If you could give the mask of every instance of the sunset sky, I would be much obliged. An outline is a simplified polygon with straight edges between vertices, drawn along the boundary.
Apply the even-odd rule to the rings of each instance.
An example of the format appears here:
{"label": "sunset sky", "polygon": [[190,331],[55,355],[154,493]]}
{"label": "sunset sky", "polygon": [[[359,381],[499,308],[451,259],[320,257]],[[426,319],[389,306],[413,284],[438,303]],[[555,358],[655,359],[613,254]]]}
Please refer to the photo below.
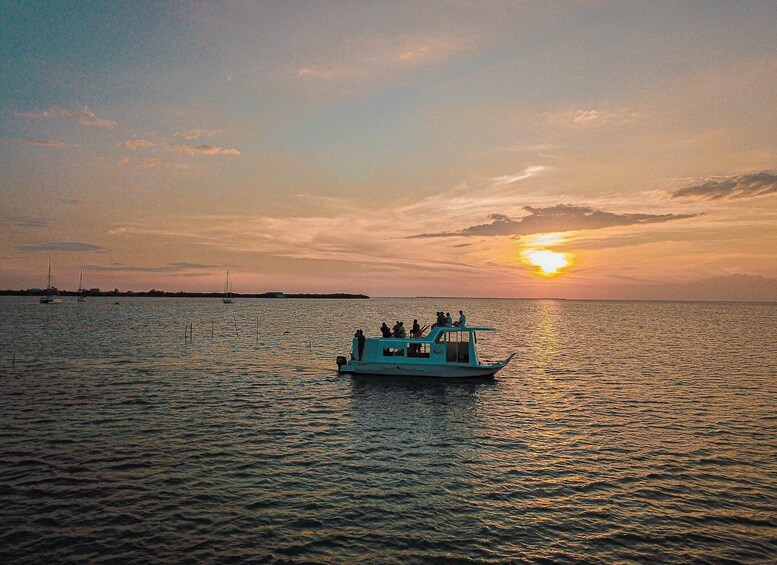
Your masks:
{"label": "sunset sky", "polygon": [[777,278],[777,2],[469,2],[15,2],[1,0],[0,9],[0,290],[45,286],[49,257],[57,287],[76,290],[81,267],[85,286],[106,289],[220,291],[229,268],[236,292],[360,292],[375,296],[425,296],[623,298],[727,295],[746,299]]}

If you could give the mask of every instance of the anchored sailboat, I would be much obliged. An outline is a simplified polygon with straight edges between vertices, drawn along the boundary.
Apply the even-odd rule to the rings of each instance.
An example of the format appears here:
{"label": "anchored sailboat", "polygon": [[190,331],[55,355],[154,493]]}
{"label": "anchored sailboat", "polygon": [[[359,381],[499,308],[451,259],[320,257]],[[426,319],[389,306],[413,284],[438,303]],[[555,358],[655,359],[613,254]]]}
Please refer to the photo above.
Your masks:
{"label": "anchored sailboat", "polygon": [[229,280],[229,272],[227,269],[226,274],[225,291],[225,295],[222,300],[224,304],[231,304],[234,302],[231,296],[231,288]]}
{"label": "anchored sailboat", "polygon": [[86,291],[83,286],[83,269],[81,269],[80,272],[79,287],[78,291],[79,295],[77,299],[78,302],[86,302],[87,298],[86,295]]}
{"label": "anchored sailboat", "polygon": [[45,294],[40,299],[40,303],[61,303],[62,299],[58,295],[59,290],[52,286],[51,281],[51,259],[49,259],[47,285],[45,290]]}

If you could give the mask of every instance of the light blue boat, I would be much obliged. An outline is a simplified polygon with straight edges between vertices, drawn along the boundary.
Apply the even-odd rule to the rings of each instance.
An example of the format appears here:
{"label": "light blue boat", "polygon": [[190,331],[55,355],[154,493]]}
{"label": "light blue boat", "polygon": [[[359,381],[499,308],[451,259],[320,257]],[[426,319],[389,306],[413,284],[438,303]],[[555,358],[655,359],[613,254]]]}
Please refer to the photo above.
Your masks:
{"label": "light blue boat", "polygon": [[366,338],[361,358],[358,349],[358,339],[354,336],[350,358],[337,356],[338,372],[345,374],[411,376],[446,378],[465,378],[490,377],[508,364],[515,354],[515,352],[502,361],[490,362],[480,360],[477,353],[477,332],[494,331],[494,328],[477,326],[455,327],[440,327],[434,326],[427,335],[415,338]]}

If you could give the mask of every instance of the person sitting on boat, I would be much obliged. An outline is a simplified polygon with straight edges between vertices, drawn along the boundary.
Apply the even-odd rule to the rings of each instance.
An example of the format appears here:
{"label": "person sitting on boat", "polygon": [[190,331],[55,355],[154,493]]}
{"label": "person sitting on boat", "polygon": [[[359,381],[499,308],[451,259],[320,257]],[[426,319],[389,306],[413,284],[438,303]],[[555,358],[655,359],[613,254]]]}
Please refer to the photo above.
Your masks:
{"label": "person sitting on boat", "polygon": [[403,322],[399,322],[398,325],[397,334],[396,332],[396,337],[401,338],[406,338],[406,330],[405,330]]}
{"label": "person sitting on boat", "polygon": [[395,325],[392,327],[391,332],[391,337],[399,337],[398,334],[400,323],[400,321],[396,321]]}
{"label": "person sitting on boat", "polygon": [[437,320],[435,324],[433,326],[441,327],[445,326],[445,317],[443,312],[439,311],[438,313],[437,311]]}
{"label": "person sitting on boat", "polygon": [[453,320],[449,312],[445,316],[445,326],[452,326],[453,324]]}
{"label": "person sitting on boat", "polygon": [[380,329],[382,334],[383,339],[384,338],[388,338],[392,337],[392,335],[391,331],[385,322],[384,321]]}
{"label": "person sitting on boat", "polygon": [[463,312],[462,310],[458,310],[460,315],[458,321],[454,323],[454,326],[461,327],[465,327],[466,323],[466,317]]}
{"label": "person sitting on boat", "polygon": [[422,337],[420,336],[421,332],[421,329],[417,319],[414,319],[411,331],[411,337],[415,338]]}

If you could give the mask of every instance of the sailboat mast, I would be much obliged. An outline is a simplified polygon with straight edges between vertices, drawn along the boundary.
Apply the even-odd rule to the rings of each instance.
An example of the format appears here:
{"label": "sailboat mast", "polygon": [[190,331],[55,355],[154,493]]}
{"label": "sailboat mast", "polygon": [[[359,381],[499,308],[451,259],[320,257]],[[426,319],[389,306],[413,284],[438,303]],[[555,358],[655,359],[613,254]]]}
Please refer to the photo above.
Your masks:
{"label": "sailboat mast", "polygon": [[47,289],[50,288],[51,288],[51,259],[49,259],[48,270]]}

